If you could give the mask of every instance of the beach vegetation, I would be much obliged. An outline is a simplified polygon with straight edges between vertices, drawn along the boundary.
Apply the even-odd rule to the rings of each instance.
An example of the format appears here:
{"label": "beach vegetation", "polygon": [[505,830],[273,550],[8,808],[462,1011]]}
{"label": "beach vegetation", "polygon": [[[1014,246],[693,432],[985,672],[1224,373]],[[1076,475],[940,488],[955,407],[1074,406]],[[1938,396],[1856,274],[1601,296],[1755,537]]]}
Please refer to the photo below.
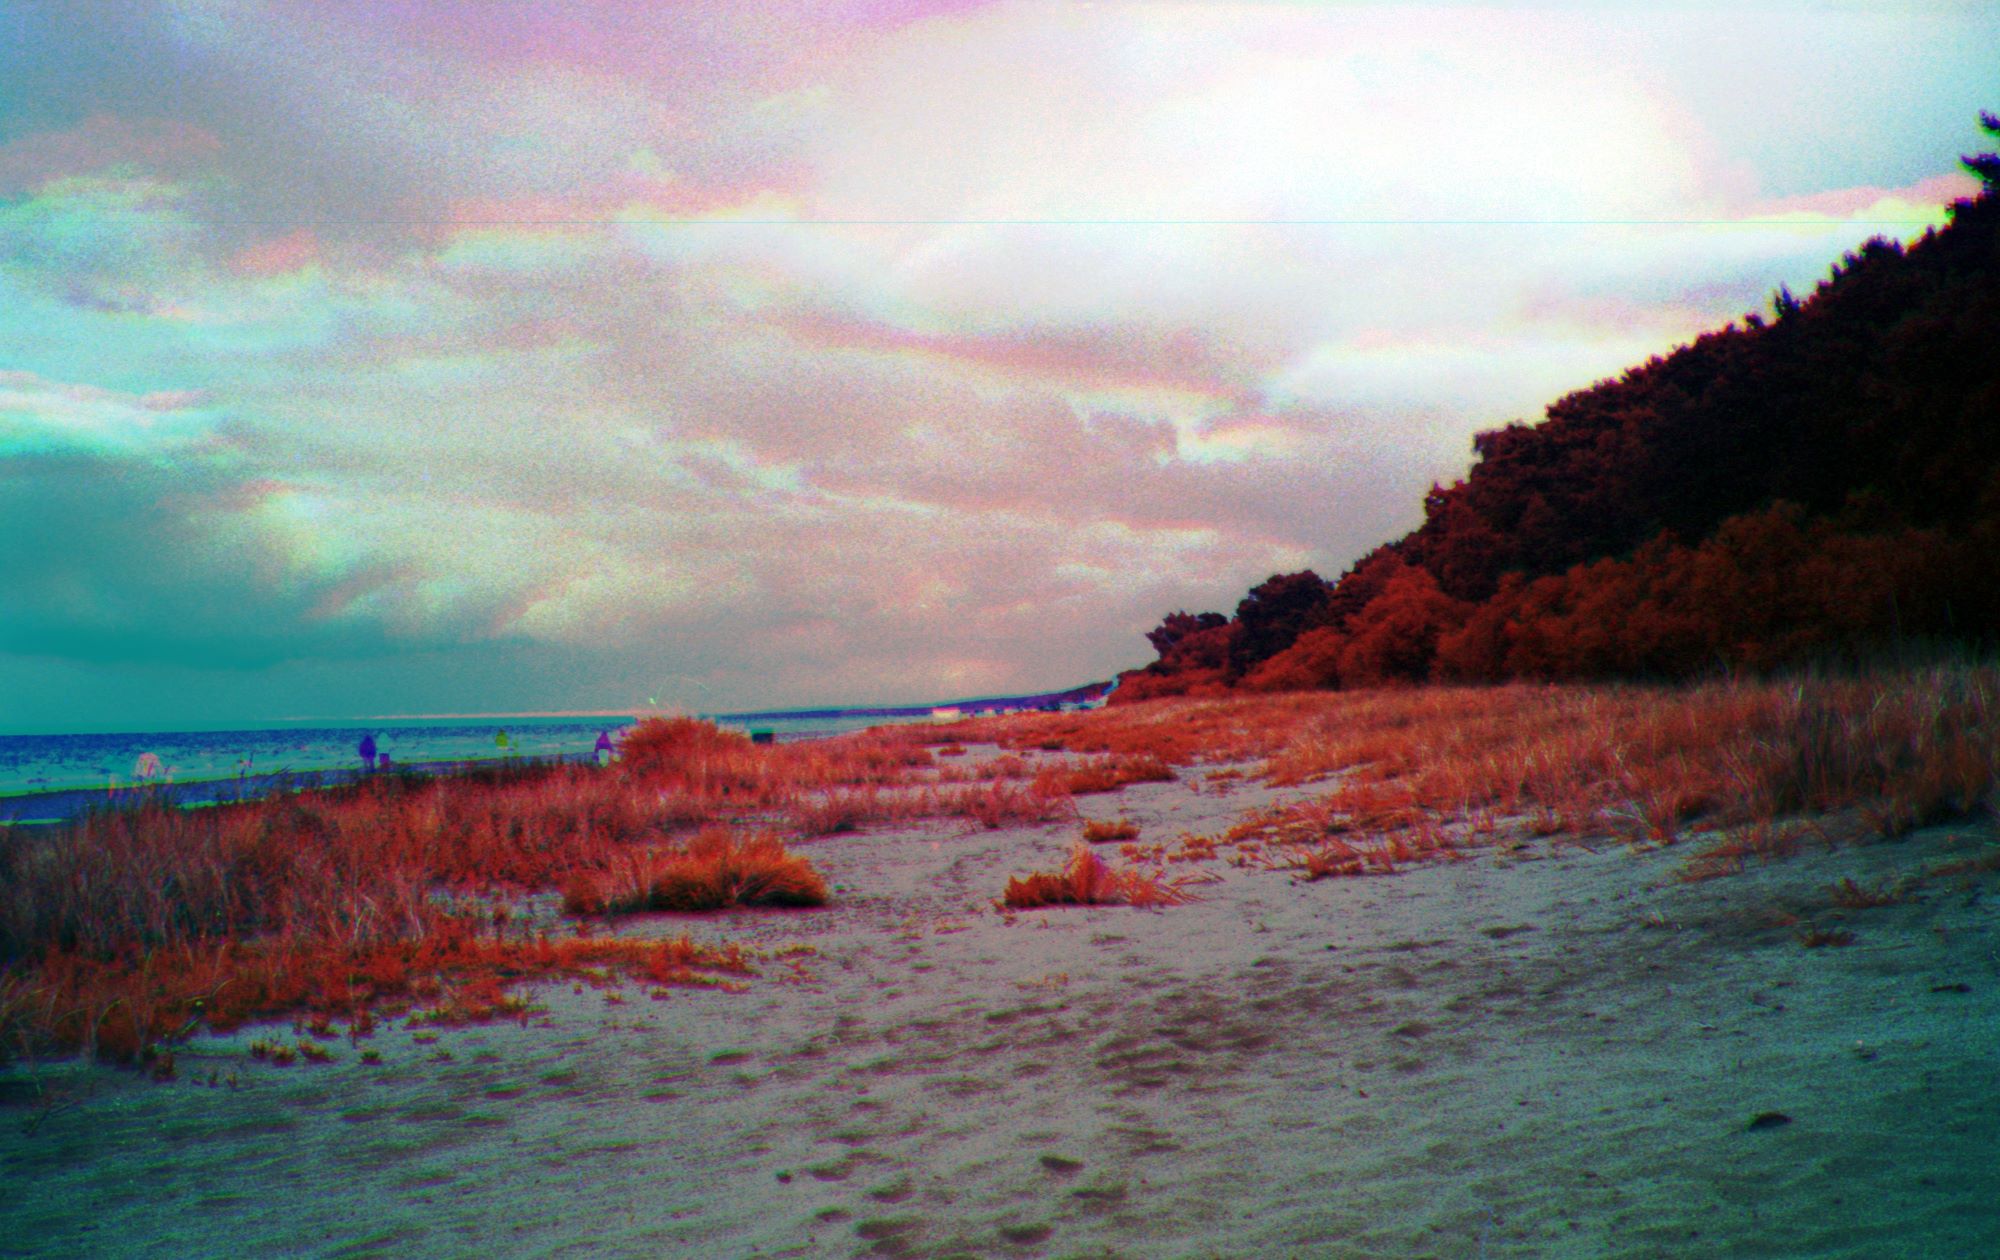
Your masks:
{"label": "beach vegetation", "polygon": [[[611,766],[523,762],[443,776],[400,774],[191,811],[145,796],[53,828],[16,832],[0,850],[0,1057],[81,1051],[124,1062],[193,1032],[305,1012],[315,1030],[370,1027],[375,1009],[421,1013],[425,1023],[523,1017],[527,1006],[510,988],[533,979],[599,983],[620,975],[662,985],[714,983],[749,970],[742,954],[678,941],[624,942],[563,935],[608,914],[824,905],[829,891],[808,858],[789,849],[786,838],[834,835],[874,823],[937,819],[993,828],[1075,818],[1064,765],[1033,766],[1018,754],[939,767],[921,730],[891,729],[771,746],[690,718],[638,723]],[[575,929],[534,916],[523,898],[556,891]]]}
{"label": "beach vegetation", "polygon": [[1120,755],[1090,760],[1067,771],[1064,784],[1070,793],[1077,795],[1120,791],[1130,783],[1171,782],[1177,777],[1175,772],[1160,755],[1148,753]]}
{"label": "beach vegetation", "polygon": [[725,827],[709,827],[676,847],[631,849],[617,854],[606,871],[578,874],[564,889],[564,912],[571,914],[626,914],[645,911],[695,912],[759,906],[800,907],[825,905],[827,898],[826,884],[809,862],[789,851],[777,835],[767,832],[745,834]]}
{"label": "beach vegetation", "polygon": [[1902,835],[1915,827],[1990,818],[2000,777],[2000,670],[1969,664],[1721,680],[1700,684],[1430,686],[1167,699],[1077,715],[1030,714],[995,720],[988,736],[1019,747],[1054,738],[1069,750],[1152,756],[1182,768],[1213,761],[1264,784],[1301,793],[1239,818],[1222,843],[1274,845],[1293,854],[1273,860],[1310,877],[1380,871],[1522,836],[1688,846],[1687,877],[1710,878],[1789,855],[1806,843],[1837,844]]}
{"label": "beach vegetation", "polygon": [[1795,934],[1800,944],[1808,948],[1835,947],[1843,947],[1854,943],[1857,938],[1853,932],[1840,928],[1821,928],[1809,923],[1803,923]]}
{"label": "beach vegetation", "polygon": [[1907,887],[1899,882],[1892,881],[1873,887],[1861,886],[1851,877],[1845,877],[1830,888],[1831,903],[1843,909],[1859,909],[1876,908],[1896,904],[1907,895]]}
{"label": "beach vegetation", "polygon": [[1145,907],[1176,905],[1191,899],[1186,892],[1169,881],[1134,870],[1114,868],[1086,844],[1078,842],[1060,872],[1037,872],[1009,879],[1000,905],[1008,911],[1071,905],[1127,905]]}
{"label": "beach vegetation", "polygon": [[1075,817],[1076,808],[1065,773],[1050,767],[1027,779],[997,778],[985,784],[938,788],[933,795],[935,810],[940,816],[965,818],[988,830],[1019,824],[1034,824],[1060,821]]}
{"label": "beach vegetation", "polygon": [[1085,842],[1094,844],[1099,843],[1127,841],[1136,839],[1140,833],[1138,825],[1126,819],[1110,820],[1087,820],[1084,824],[1082,837]]}
{"label": "beach vegetation", "polygon": [[[2000,310],[1992,296],[2000,284],[2000,153],[1965,158],[1981,189],[1948,208],[1949,222],[1906,246],[1877,236],[1850,253],[1803,299],[1781,288],[1770,305],[1548,405],[1540,420],[1477,434],[1469,474],[1426,495],[1417,529],[1364,555],[1332,582],[1310,571],[1276,575],[1253,587],[1231,614],[1174,612],[1146,636],[1157,659],[1122,675],[1112,705],[1248,691],[1361,688],[1446,682],[1673,680],[1942,659],[2000,648],[2000,428],[1966,419],[1989,411],[2000,385]],[[2000,140],[1993,114],[1981,114],[1980,127]],[[1656,815],[1642,825],[1664,833],[1672,824]]]}

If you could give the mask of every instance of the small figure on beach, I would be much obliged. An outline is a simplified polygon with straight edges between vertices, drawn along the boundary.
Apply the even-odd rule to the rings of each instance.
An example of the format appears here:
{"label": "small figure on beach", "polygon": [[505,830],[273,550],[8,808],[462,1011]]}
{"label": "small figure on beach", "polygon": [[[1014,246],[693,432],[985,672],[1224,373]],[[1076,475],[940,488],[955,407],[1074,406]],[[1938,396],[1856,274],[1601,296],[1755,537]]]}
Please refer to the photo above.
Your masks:
{"label": "small figure on beach", "polygon": [[371,771],[375,770],[378,756],[376,741],[371,733],[364,733],[357,747],[364,770]]}
{"label": "small figure on beach", "polygon": [[507,731],[503,728],[497,731],[495,738],[496,747],[502,750],[512,751],[512,743]]}
{"label": "small figure on beach", "polygon": [[149,751],[141,754],[136,761],[133,774],[137,783],[142,786],[150,785],[162,776],[163,768],[161,760],[155,753]]}
{"label": "small figure on beach", "polygon": [[614,746],[607,730],[601,730],[594,747],[594,756],[598,765],[605,765],[610,762],[614,754]]}

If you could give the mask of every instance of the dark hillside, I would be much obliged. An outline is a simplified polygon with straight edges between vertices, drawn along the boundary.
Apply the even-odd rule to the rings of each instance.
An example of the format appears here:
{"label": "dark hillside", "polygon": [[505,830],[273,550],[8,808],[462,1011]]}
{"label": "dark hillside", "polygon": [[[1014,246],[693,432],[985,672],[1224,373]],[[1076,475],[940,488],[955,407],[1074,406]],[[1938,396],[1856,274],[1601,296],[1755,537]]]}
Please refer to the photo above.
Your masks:
{"label": "dark hillside", "polygon": [[[1680,676],[1719,667],[1761,669],[1825,658],[1861,658],[1917,640],[1990,646],[2000,622],[2000,179],[2000,158],[1983,154],[1964,163],[1985,185],[1979,197],[1952,206],[1950,223],[1906,248],[1878,238],[1852,253],[1803,301],[1780,289],[1770,316],[1756,315],[1552,404],[1542,422],[1479,434],[1469,476],[1427,495],[1422,527],[1362,559],[1334,585],[1307,573],[1275,577],[1254,590],[1225,625],[1176,622],[1154,665],[1127,675],[1121,698],[1220,689],[1351,685],[1442,678]],[[1981,115],[1985,130],[2000,138],[2000,117]]]}

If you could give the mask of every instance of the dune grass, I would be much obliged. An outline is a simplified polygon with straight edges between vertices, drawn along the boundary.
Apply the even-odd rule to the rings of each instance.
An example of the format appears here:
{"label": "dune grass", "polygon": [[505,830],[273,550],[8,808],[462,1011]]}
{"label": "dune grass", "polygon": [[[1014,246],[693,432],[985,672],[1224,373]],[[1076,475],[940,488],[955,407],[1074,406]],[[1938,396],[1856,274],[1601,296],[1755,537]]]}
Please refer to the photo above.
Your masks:
{"label": "dune grass", "polygon": [[1085,822],[1082,834],[1083,841],[1092,844],[1135,840],[1140,834],[1140,826],[1126,819],[1111,820],[1089,820]]}
{"label": "dune grass", "polygon": [[643,912],[822,905],[829,893],[809,859],[788,849],[785,838],[830,835],[872,824],[938,819],[988,828],[1074,817],[1074,805],[1059,769],[1031,770],[1020,756],[939,768],[926,730],[890,728],[807,742],[766,746],[694,718],[648,720],[628,732],[611,767],[527,763],[438,777],[386,774],[348,785],[190,811],[142,798],[46,832],[12,834],[0,848],[0,1058],[83,1051],[120,1062],[144,1058],[197,1029],[304,1012],[365,1022],[376,1009],[408,1013],[425,1001],[463,1017],[503,1018],[518,1008],[503,990],[528,980],[626,974],[660,984],[710,983],[748,968],[741,954],[693,945],[587,940],[546,922],[532,932],[513,923],[526,894],[558,890],[572,919]]}
{"label": "dune grass", "polygon": [[1093,759],[1066,771],[1063,785],[1074,795],[1115,792],[1132,783],[1171,782],[1177,777],[1175,771],[1158,754],[1135,754]]}
{"label": "dune grass", "polygon": [[1037,872],[1009,879],[1000,904],[1009,911],[1061,906],[1130,905],[1140,907],[1175,905],[1191,900],[1187,893],[1169,882],[1136,871],[1114,869],[1084,842],[1077,842],[1061,872]]}
{"label": "dune grass", "polygon": [[[658,944],[579,937],[559,923],[516,923],[527,894],[561,890],[570,916],[824,903],[825,881],[786,840],[929,818],[987,828],[1077,820],[1074,794],[1167,778],[1198,765],[1213,788],[1255,779],[1296,796],[1164,861],[1236,847],[1236,858],[1310,879],[1386,873],[1525,834],[1688,845],[1687,879],[1722,877],[1812,844],[1850,843],[1952,820],[1991,818],[2000,771],[2000,671],[1968,665],[1847,677],[1715,682],[1700,686],[1430,688],[1153,701],[1084,714],[1032,714],[770,747],[686,718],[641,724],[613,767],[526,765],[438,779],[385,774],[359,784],[192,811],[146,802],[0,843],[0,1057],[82,1051],[129,1062],[194,1030],[307,1011],[365,1023],[373,1010],[438,1009],[506,1016],[506,987],[536,978],[622,973],[673,983],[712,983],[748,968],[743,956],[682,941]],[[1004,905],[1171,904],[1177,888],[1106,864],[1081,844],[1063,869],[1011,880]],[[940,764],[928,746],[998,742],[1014,754]],[[1964,859],[1966,873],[2000,867],[1998,849]],[[1887,891],[1855,889],[1837,895],[1858,904]],[[1128,839],[1101,822],[1088,840]]]}
{"label": "dune grass", "polygon": [[795,908],[824,905],[828,897],[824,881],[810,863],[789,851],[778,836],[769,832],[745,834],[710,826],[682,845],[664,849],[646,848],[620,854],[607,872],[578,874],[564,889],[564,912],[572,915],[625,914],[647,911],[689,912],[763,906]]}
{"label": "dune grass", "polygon": [[1967,664],[1851,676],[1719,681],[1690,687],[1624,685],[1440,687],[1150,701],[1088,714],[1024,715],[993,725],[987,736],[1017,746],[1155,757],[1174,767],[1254,762],[1253,776],[1273,786],[1306,789],[1307,799],[1245,819],[1228,838],[1294,847],[1292,867],[1310,877],[1383,871],[1517,832],[1659,844],[1698,840],[1690,877],[1710,877],[1794,851],[1807,839],[1836,842],[1895,836],[1935,823],[1990,816],[2000,775],[2000,670]]}

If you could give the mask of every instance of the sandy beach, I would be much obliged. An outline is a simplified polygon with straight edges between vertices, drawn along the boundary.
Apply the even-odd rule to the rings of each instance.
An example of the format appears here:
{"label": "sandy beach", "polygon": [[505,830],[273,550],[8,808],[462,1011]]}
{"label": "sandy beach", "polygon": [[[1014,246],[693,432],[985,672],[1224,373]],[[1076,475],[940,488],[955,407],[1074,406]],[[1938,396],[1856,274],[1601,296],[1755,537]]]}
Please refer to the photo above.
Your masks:
{"label": "sandy beach", "polygon": [[[540,986],[531,1021],[429,1031],[386,1026],[365,1043],[327,1042],[334,1063],[278,1068],[247,1053],[269,1027],[188,1042],[173,1082],[70,1063],[12,1072],[0,1138],[0,1253],[19,1256],[386,1255],[1396,1256],[1977,1256],[2000,1237],[2000,968],[1984,876],[1935,880],[1895,905],[1829,910],[1827,890],[1990,851],[1991,828],[1934,828],[1891,844],[1809,852],[1723,880],[1682,881],[1689,844],[1638,850],[1612,841],[1498,836],[1463,858],[1383,876],[1306,882],[1220,847],[1213,859],[1168,866],[1199,899],[1173,908],[1077,907],[1003,915],[993,905],[1008,876],[1058,865],[1080,829],[1068,822],[989,831],[934,824],[829,837],[802,845],[835,892],[825,910],[631,917],[618,930],[745,944],[762,958],[739,992]],[[1213,768],[1078,801],[1085,817],[1131,819],[1146,842],[1220,833],[1254,808],[1303,793],[1223,778]],[[1855,938],[1843,947],[1806,948],[1788,915]]]}

